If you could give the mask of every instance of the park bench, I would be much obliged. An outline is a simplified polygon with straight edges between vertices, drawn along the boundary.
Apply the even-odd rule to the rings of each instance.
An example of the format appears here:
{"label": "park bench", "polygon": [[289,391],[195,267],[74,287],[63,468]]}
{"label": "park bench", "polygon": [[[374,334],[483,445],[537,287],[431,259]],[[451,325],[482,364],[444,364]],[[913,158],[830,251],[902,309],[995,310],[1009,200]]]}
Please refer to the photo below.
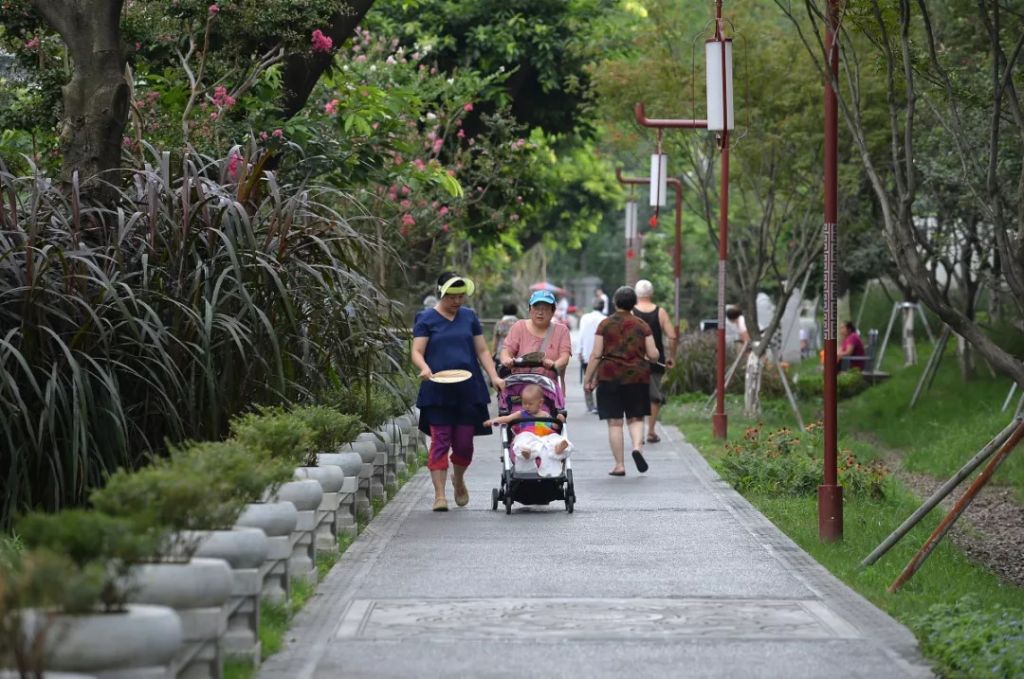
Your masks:
{"label": "park bench", "polygon": [[877,369],[876,361],[878,341],[878,329],[871,329],[868,334],[868,340],[865,350],[865,355],[857,357],[849,356],[841,359],[840,364],[843,370],[859,368],[865,380],[871,385],[881,382],[888,378],[890,374]]}

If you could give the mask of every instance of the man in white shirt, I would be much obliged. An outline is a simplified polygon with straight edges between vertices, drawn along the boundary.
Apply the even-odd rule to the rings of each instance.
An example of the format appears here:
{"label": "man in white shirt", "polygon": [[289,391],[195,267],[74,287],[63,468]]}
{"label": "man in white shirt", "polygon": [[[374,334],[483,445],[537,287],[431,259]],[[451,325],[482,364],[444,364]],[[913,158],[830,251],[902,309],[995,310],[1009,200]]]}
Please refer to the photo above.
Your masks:
{"label": "man in white shirt", "polygon": [[609,298],[599,286],[595,293],[595,302],[600,301],[602,305],[600,310],[604,316],[610,315],[611,311]]}
{"label": "man in white shirt", "polygon": [[[579,325],[580,349],[579,357],[585,373],[585,371],[592,352],[597,328],[601,321],[606,318],[603,312],[604,304],[600,299],[596,299],[593,304],[593,309],[581,317]],[[597,413],[596,405],[594,401],[594,391],[585,391],[586,406],[589,413]]]}

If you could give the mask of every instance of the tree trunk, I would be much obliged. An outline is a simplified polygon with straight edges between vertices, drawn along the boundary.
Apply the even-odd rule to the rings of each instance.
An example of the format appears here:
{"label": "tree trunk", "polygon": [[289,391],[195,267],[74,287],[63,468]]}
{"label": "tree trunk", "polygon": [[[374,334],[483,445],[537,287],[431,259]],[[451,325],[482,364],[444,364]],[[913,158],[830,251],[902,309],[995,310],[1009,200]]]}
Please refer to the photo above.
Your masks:
{"label": "tree trunk", "polygon": [[[285,119],[290,119],[303,109],[319,78],[330,66],[334,58],[334,52],[326,53],[299,53],[289,55],[286,59],[282,76],[284,95],[281,104],[282,113]],[[349,0],[332,17],[325,33],[332,41],[335,48],[339,48],[348,40],[373,4],[373,0]]]}
{"label": "tree trunk", "polygon": [[904,357],[904,366],[916,365],[917,359],[916,345],[914,335],[914,317],[915,307],[911,306],[905,306],[901,309],[902,315],[902,345]]}
{"label": "tree trunk", "polygon": [[764,367],[762,356],[758,354],[756,348],[748,353],[745,375],[744,416],[750,418],[755,418],[761,416],[760,386]]}
{"label": "tree trunk", "polygon": [[63,159],[62,180],[69,184],[77,171],[84,193],[105,201],[114,194],[113,187],[119,184],[117,169],[121,163],[122,138],[129,112],[129,88],[124,75],[125,58],[122,51],[119,21],[123,0],[32,0],[34,7],[49,25],[60,34],[68,49],[73,69],[71,80],[63,87],[63,110],[60,128],[60,143]]}

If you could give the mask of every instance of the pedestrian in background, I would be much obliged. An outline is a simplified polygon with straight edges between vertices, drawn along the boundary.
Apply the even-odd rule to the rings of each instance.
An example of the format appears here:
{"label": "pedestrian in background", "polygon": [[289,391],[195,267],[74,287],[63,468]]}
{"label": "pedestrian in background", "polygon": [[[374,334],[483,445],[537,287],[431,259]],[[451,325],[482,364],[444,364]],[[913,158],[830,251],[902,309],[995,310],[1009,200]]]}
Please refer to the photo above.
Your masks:
{"label": "pedestrian in background", "polygon": [[[581,382],[585,374],[589,359],[593,349],[595,334],[598,326],[605,318],[603,311],[604,305],[601,300],[594,300],[592,309],[582,316],[579,323],[579,331],[580,351],[579,356],[581,363]],[[585,390],[586,409],[590,413],[596,413],[597,409],[594,400],[594,392]]]}
{"label": "pedestrian in background", "polygon": [[648,419],[648,432],[646,438],[647,443],[659,443],[660,439],[656,432],[656,426],[661,406],[666,401],[662,388],[662,381],[666,370],[673,367],[677,340],[677,334],[666,310],[653,303],[654,288],[651,282],[641,278],[634,287],[637,297],[637,302],[631,313],[642,320],[651,328],[654,341],[659,353],[659,359],[651,365],[650,393],[651,413]]}
{"label": "pedestrian in background", "polygon": [[608,316],[611,312],[609,297],[604,292],[601,287],[598,287],[595,292],[595,301],[600,301],[602,305],[601,311],[604,316]]}
{"label": "pedestrian in background", "polygon": [[594,345],[584,378],[584,389],[591,391],[597,388],[597,402],[599,418],[608,422],[609,441],[615,464],[609,475],[625,476],[623,419],[627,421],[632,447],[632,456],[639,472],[647,472],[648,464],[642,453],[644,418],[650,415],[650,363],[659,357],[649,325],[631,313],[638,300],[635,291],[626,285],[616,290],[613,297],[616,312],[600,323],[595,334]]}
{"label": "pedestrian in background", "polygon": [[503,315],[495,325],[494,329],[492,346],[493,348],[493,356],[496,367],[500,366],[500,360],[501,352],[505,341],[512,327],[518,319],[518,310],[516,305],[512,303],[505,303],[502,308]]}

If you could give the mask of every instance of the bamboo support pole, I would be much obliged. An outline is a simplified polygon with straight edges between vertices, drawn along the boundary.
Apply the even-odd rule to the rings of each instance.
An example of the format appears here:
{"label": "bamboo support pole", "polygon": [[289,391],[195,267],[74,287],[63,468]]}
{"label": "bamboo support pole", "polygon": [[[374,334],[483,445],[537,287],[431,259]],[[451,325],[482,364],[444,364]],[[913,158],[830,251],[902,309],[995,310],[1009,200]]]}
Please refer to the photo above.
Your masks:
{"label": "bamboo support pole", "polygon": [[913,408],[923,391],[930,389],[944,354],[945,348],[951,333],[950,327],[947,324],[942,331],[926,366],[917,384],[911,400],[909,407]]}
{"label": "bamboo support pole", "polygon": [[[741,360],[745,356],[749,341],[744,341],[739,351],[737,356],[730,367],[725,378],[725,388],[726,390],[729,386],[737,367]],[[704,407],[705,412],[709,411],[712,406],[715,402],[717,394],[717,389],[714,389]]]}
{"label": "bamboo support pole", "polygon": [[933,532],[922,547],[906,566],[899,576],[890,586],[887,591],[892,594],[901,587],[917,572],[934,549],[970,504],[979,491],[986,485],[1001,464],[1024,436],[1024,420],[1017,419],[1014,431],[1003,443],[986,467]]}
{"label": "bamboo support pole", "polygon": [[866,557],[862,560],[860,565],[864,567],[872,565],[892,547],[926,515],[995,452],[1011,434],[1020,421],[1015,418],[1009,425],[992,439],[953,476],[940,487],[909,517]]}

